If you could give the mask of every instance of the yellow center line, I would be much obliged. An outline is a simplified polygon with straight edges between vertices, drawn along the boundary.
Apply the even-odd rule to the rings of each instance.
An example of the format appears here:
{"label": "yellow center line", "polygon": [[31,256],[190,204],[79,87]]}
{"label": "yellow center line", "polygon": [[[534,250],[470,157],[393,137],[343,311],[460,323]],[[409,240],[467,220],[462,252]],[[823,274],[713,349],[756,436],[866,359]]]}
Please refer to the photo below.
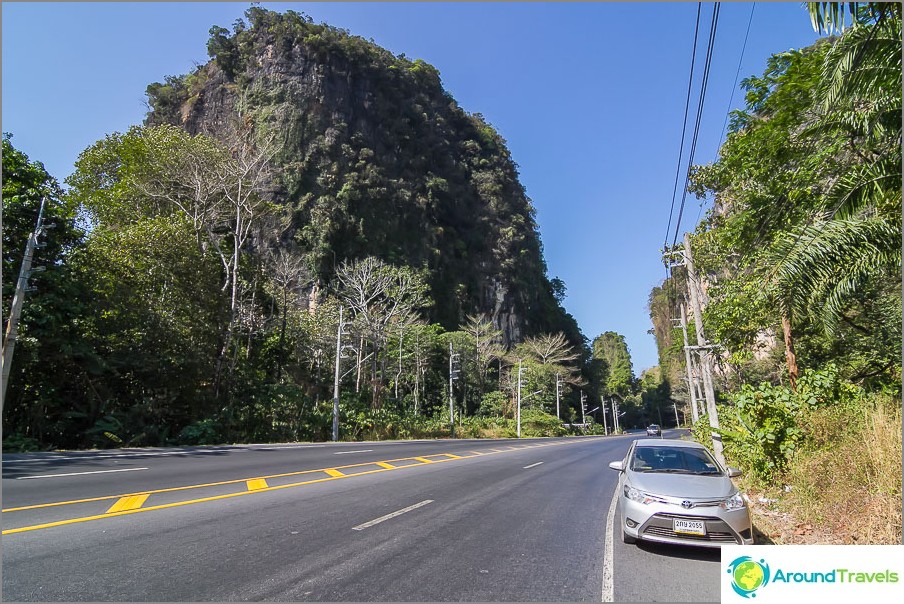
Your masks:
{"label": "yellow center line", "polygon": [[[4,530],[0,534],[4,535],[31,531],[119,516],[152,511],[194,504],[231,498],[317,483],[388,471],[385,469],[361,472],[353,475],[343,475],[269,487],[252,491],[245,491],[153,506],[142,508],[136,508],[112,512],[105,514],[69,519],[47,523]],[[418,467],[418,464],[393,468],[397,470],[413,467]],[[439,463],[453,460],[440,460]]]}
{"label": "yellow center line", "polygon": [[[429,459],[425,457],[406,457],[377,462],[366,462],[331,468],[306,470],[277,474],[256,478],[248,478],[153,490],[136,493],[131,493],[41,504],[3,509],[2,513],[107,500],[118,500],[104,514],[57,521],[49,523],[4,530],[2,535],[41,529],[116,516],[168,508],[274,490],[381,472],[426,464],[440,463],[463,458],[454,454],[442,453],[430,455],[429,457],[442,456],[446,459]],[[232,484],[237,484],[245,482],[247,490],[239,492],[147,507],[141,507],[149,496],[153,494]],[[267,479],[316,473],[327,473],[330,478],[322,478],[276,486],[268,486]],[[380,469],[348,474],[341,472],[340,469],[368,466],[377,465]],[[395,466],[388,462],[397,462],[413,460],[421,463]],[[507,449],[490,449],[498,453],[517,449],[511,446]],[[545,443],[539,446],[546,446],[554,444],[567,444],[568,441],[557,443]],[[487,452],[469,451],[475,455],[487,455]]]}
{"label": "yellow center line", "polygon": [[142,494],[140,495],[135,495],[122,498],[107,510],[107,514],[110,514],[122,511],[136,509],[140,508],[149,496],[149,494]]}
{"label": "yellow center line", "polygon": [[268,487],[267,479],[259,478],[257,479],[247,480],[247,489],[250,491],[264,489]]}

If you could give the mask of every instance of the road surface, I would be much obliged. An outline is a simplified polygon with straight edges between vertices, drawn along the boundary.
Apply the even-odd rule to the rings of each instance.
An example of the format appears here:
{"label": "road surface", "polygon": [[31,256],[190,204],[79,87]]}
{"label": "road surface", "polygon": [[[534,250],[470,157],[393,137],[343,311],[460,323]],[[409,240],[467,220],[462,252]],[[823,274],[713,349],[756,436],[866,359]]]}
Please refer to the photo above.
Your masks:
{"label": "road surface", "polygon": [[618,527],[610,531],[617,475],[607,463],[622,457],[636,434],[614,437],[577,437],[553,439],[421,441],[208,447],[19,455],[3,456],[3,600],[38,601],[243,601],[718,601],[719,551],[621,543]]}

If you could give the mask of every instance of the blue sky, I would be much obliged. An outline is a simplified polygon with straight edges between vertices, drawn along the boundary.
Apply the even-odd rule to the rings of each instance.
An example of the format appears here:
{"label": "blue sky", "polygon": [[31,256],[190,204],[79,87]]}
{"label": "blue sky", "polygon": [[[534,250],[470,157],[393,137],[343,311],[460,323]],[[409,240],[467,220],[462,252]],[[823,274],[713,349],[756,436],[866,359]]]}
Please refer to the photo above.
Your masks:
{"label": "blue sky", "polygon": [[[550,277],[561,277],[567,286],[565,305],[589,339],[610,330],[625,335],[637,373],[658,363],[647,305],[650,290],[664,279],[660,251],[666,235],[682,130],[697,2],[506,3],[266,3],[260,5],[279,11],[291,9],[373,41],[395,53],[425,60],[440,71],[443,85],[466,111],[483,114],[507,141],[523,183],[535,207]],[[207,61],[206,43],[211,25],[230,27],[251,3],[42,3],[2,2],[2,131],[13,133],[13,144],[61,180],[71,173],[79,152],[106,135],[142,122],[146,111],[144,88],[168,75],[180,75]],[[743,94],[734,84],[752,6],[751,2],[724,2],[721,8],[695,164],[713,161],[734,89],[733,109],[743,105]],[[809,45],[816,40],[803,3],[796,2],[756,3],[739,79],[762,73],[769,55]],[[700,214],[700,203],[689,196],[680,231],[693,229]],[[706,42],[713,3],[702,6],[701,43]],[[699,90],[698,79],[692,91],[691,127]],[[701,66],[706,44],[700,44],[697,60]]]}

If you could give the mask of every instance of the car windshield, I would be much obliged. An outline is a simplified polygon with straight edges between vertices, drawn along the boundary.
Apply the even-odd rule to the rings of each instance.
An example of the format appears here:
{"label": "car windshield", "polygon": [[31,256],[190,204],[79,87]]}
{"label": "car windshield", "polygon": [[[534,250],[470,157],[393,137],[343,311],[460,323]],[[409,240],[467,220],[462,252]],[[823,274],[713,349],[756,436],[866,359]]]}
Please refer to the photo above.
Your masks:
{"label": "car windshield", "polygon": [[700,475],[718,475],[722,473],[718,465],[710,453],[704,449],[685,447],[655,446],[637,446],[634,450],[631,461],[631,469],[636,472],[678,473]]}

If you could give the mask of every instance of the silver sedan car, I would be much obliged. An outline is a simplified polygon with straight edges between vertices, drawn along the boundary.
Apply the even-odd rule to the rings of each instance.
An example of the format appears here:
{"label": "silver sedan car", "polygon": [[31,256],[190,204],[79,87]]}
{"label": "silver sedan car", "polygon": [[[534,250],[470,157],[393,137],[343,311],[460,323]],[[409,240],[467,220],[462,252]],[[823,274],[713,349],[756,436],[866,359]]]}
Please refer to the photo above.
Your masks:
{"label": "silver sedan car", "polygon": [[725,544],[753,544],[751,517],[745,500],[730,479],[741,472],[731,467],[723,469],[707,448],[695,442],[666,439],[641,439],[633,442],[624,460],[609,463],[609,467],[621,473],[619,483],[622,536],[625,543],[633,543],[640,539],[647,541],[715,547]]}

